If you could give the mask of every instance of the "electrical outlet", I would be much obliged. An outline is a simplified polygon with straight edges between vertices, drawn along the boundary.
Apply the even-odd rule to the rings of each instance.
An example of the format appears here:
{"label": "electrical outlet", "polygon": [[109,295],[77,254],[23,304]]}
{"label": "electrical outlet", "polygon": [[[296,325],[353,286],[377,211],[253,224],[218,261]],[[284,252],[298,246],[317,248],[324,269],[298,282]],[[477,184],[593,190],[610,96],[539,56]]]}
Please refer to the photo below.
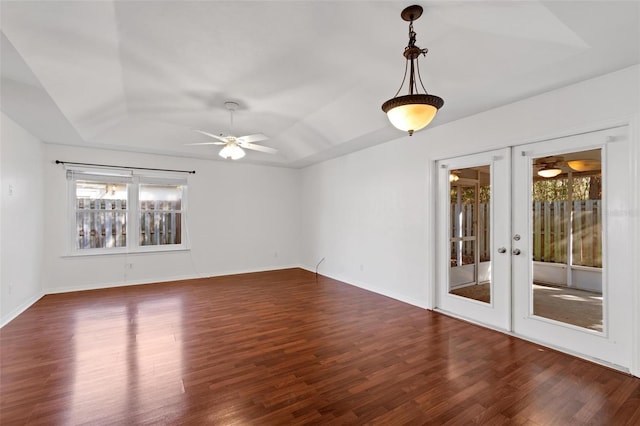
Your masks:
{"label": "electrical outlet", "polygon": [[364,270],[364,265],[362,264],[360,264],[360,271],[363,272]]}
{"label": "electrical outlet", "polygon": [[13,286],[13,284],[11,283],[9,283],[8,288],[8,294],[12,294]]}
{"label": "electrical outlet", "polygon": [[8,187],[8,194],[9,196],[13,196],[14,192],[14,186],[13,184],[9,184]]}
{"label": "electrical outlet", "polygon": [[278,258],[278,251],[274,251],[274,258]]}
{"label": "electrical outlet", "polygon": [[131,263],[126,263],[125,265],[125,269],[131,269],[133,268],[133,264]]}

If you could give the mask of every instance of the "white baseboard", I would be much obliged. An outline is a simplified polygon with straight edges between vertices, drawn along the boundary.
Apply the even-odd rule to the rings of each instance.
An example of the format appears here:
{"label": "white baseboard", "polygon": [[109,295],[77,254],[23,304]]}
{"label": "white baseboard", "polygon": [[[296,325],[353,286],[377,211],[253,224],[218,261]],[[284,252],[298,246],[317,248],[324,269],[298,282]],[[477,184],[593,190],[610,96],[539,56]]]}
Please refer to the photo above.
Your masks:
{"label": "white baseboard", "polygon": [[3,315],[0,321],[0,329],[6,325],[18,316],[43,297],[46,294],[42,292],[24,302],[10,312],[9,314]]}
{"label": "white baseboard", "polygon": [[264,267],[247,270],[234,270],[218,271],[209,273],[205,272],[196,274],[180,275],[168,277],[154,278],[139,280],[133,280],[92,284],[72,287],[57,287],[45,289],[45,294],[55,294],[79,291],[95,290],[100,289],[123,287],[137,285],[144,285],[157,283],[207,278],[258,272],[264,272],[283,269],[300,268],[299,265],[288,266],[278,265],[279,266]]}
{"label": "white baseboard", "polygon": [[[405,303],[424,309],[428,309],[427,303],[423,301],[390,291],[372,287],[367,283],[355,281],[337,275],[322,273],[321,275],[344,283],[356,287]],[[311,268],[307,266],[301,266],[301,268],[313,273],[315,273],[315,267]]]}
{"label": "white baseboard", "polygon": [[[86,285],[70,287],[59,287],[47,288],[40,294],[20,305],[7,315],[2,318],[1,327],[7,324],[16,317],[27,309],[42,297],[48,294],[56,294],[81,291],[123,287],[137,285],[147,285],[157,283],[224,276],[260,272],[264,272],[285,269],[300,268],[315,273],[315,268],[297,265],[280,265],[268,267],[263,267],[246,270],[229,270],[206,273],[183,275],[151,279],[98,283]],[[426,304],[422,301],[389,291],[371,287],[368,283],[351,281],[343,277],[324,274],[322,275],[362,289],[394,299],[420,308],[427,309]]]}
{"label": "white baseboard", "polygon": [[45,294],[57,294],[81,291],[85,291],[103,289],[123,287],[138,285],[144,285],[156,283],[202,278],[206,278],[206,276],[186,276],[177,276],[158,279],[122,281],[115,282],[99,283],[78,286],[70,287],[55,287],[46,289]]}

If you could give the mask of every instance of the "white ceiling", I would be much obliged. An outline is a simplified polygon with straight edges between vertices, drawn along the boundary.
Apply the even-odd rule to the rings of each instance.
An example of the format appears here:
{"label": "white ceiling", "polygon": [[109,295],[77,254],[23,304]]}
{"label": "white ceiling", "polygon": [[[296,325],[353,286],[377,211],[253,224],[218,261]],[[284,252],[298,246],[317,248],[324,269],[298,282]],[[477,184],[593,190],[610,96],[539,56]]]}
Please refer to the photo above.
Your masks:
{"label": "white ceiling", "polygon": [[[234,118],[233,135],[263,133],[271,139],[262,143],[280,150],[276,156],[252,151],[241,161],[291,167],[300,167],[404,136],[391,126],[379,106],[394,95],[402,79],[408,24],[399,17],[402,8],[416,2],[380,1],[1,1],[2,111],[45,142],[215,159],[219,147],[184,145],[210,140],[193,129],[217,133],[229,133],[229,115],[222,104],[229,99],[241,104]],[[420,47],[430,49],[427,57],[421,60],[421,74],[427,90],[446,101],[431,127],[640,62],[640,1],[544,1],[458,2],[418,2],[426,11],[414,25]]]}

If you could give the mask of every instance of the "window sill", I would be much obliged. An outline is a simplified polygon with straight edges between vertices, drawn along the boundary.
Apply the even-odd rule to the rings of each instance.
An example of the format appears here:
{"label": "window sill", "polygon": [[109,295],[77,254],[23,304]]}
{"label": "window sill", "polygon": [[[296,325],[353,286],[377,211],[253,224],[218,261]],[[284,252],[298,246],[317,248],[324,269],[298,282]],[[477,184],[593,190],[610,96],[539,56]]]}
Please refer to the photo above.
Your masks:
{"label": "window sill", "polygon": [[159,249],[155,248],[151,249],[141,249],[126,251],[108,251],[98,250],[94,251],[89,249],[85,252],[73,252],[61,256],[61,258],[78,258],[100,256],[129,256],[161,254],[169,253],[190,252],[190,248],[186,247],[173,247],[171,248],[167,248]]}

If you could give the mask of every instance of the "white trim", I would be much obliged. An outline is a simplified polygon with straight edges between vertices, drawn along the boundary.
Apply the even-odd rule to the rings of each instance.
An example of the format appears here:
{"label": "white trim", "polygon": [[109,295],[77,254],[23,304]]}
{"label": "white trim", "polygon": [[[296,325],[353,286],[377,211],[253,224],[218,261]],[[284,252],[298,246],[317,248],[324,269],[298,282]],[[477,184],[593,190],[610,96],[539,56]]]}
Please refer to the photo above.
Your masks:
{"label": "white trim", "polygon": [[[180,251],[185,251],[190,249],[188,234],[187,214],[188,208],[188,182],[186,178],[178,179],[166,172],[166,179],[161,179],[159,174],[147,179],[144,175],[134,174],[126,180],[126,194],[127,209],[115,211],[126,215],[127,233],[126,246],[120,247],[80,249],[76,247],[75,235],[77,210],[76,206],[77,198],[77,191],[76,187],[79,175],[75,172],[68,171],[67,180],[67,246],[63,257],[78,257],[102,255]],[[141,187],[145,185],[160,185],[162,184],[179,186],[181,191],[181,209],[173,211],[180,214],[180,229],[184,229],[181,244],[140,245],[140,199]],[[109,182],[109,176],[95,175],[90,173],[81,175],[83,179]]]}
{"label": "white trim", "polygon": [[559,131],[519,140],[495,144],[486,146],[479,151],[470,151],[455,153],[453,156],[444,154],[432,158],[435,162],[451,158],[463,157],[469,155],[480,154],[506,148],[510,148],[515,149],[521,146],[539,142],[543,142],[575,136],[581,135],[628,126],[635,118],[635,115],[632,115],[621,118],[606,120],[595,123],[588,123],[576,126],[567,130]]}
{"label": "white trim", "polygon": [[[629,147],[629,172],[630,184],[629,191],[631,195],[630,206],[632,211],[627,213],[634,216],[633,226],[630,230],[630,239],[629,246],[635,258],[640,257],[640,114],[636,114],[594,123],[587,123],[560,131],[555,131],[549,134],[511,142],[510,146],[514,152],[523,146],[534,143],[553,140],[614,129],[628,127]],[[631,365],[628,369],[561,348],[554,348],[564,352],[594,362],[624,371],[629,371],[634,375],[640,378],[640,262],[634,262],[631,279],[633,284],[632,293],[632,316],[630,320],[631,334]],[[487,147],[481,151],[475,152],[458,153],[456,157],[484,153],[503,148],[506,144],[500,144]],[[434,301],[438,300],[437,289],[438,274],[436,278],[428,284],[434,295]],[[438,193],[437,181],[430,181],[430,190],[433,195]],[[576,265],[571,268],[577,270],[602,270],[599,268],[580,267]],[[436,249],[434,256],[438,256],[438,242],[435,238],[431,240]],[[533,340],[508,331],[508,333],[522,339],[538,343]],[[438,157],[433,160],[432,164],[448,159],[448,155],[444,157]],[[463,317],[462,319],[493,329],[497,328],[475,322]],[[429,230],[438,234],[434,224],[429,224]],[[433,308],[437,311],[445,313],[440,308]],[[434,173],[440,172],[436,166]],[[552,345],[545,344],[544,346],[553,347]],[[604,148],[601,144],[597,148]]]}
{"label": "white trim", "polygon": [[440,309],[435,309],[435,312],[472,324],[493,330],[509,336],[541,346],[541,348],[546,348],[570,355],[578,358],[614,369],[622,372],[629,373],[629,369],[619,365],[585,355],[578,352],[572,351],[565,348],[552,345],[547,343],[543,343],[534,339],[509,331],[504,330],[475,320]]}
{"label": "white trim", "polygon": [[[490,223],[491,241],[490,246],[493,253],[497,246],[510,247],[511,233],[508,206],[510,206],[510,183],[508,178],[511,168],[511,148],[507,147],[500,149],[439,160],[436,164],[437,180],[434,184],[433,193],[437,198],[435,202],[437,209],[434,215],[436,223],[434,240],[436,264],[434,268],[436,272],[436,298],[434,306],[442,310],[453,310],[476,316],[484,323],[490,323],[501,329],[510,329],[512,321],[510,293],[510,266],[508,266],[510,256],[492,256],[492,262],[497,262],[501,267],[491,267],[491,303],[480,302],[450,294],[451,274],[449,255],[450,237],[449,233],[450,225],[450,186],[449,175],[451,170],[490,165],[491,172],[491,210]],[[497,220],[495,212],[499,212],[499,217],[504,217],[499,226],[494,226]],[[504,197],[499,209],[494,206]]]}
{"label": "white trim", "polygon": [[[426,196],[427,206],[426,217],[426,233],[425,237],[427,242],[431,241],[435,242],[437,233],[435,216],[437,211],[437,207],[436,203],[437,199],[436,194],[431,189],[436,186],[437,178],[437,165],[436,161],[427,161],[427,167],[426,182],[428,190]],[[436,292],[437,284],[436,269],[437,245],[431,244],[432,253],[425,258],[425,267],[427,272],[426,289],[425,293],[426,295],[425,308],[433,310],[436,305],[437,296]]]}
{"label": "white trim", "polygon": [[40,292],[34,296],[26,301],[19,305],[1,319],[0,323],[0,328],[5,326],[25,311],[43,297],[45,294],[44,292]]}
{"label": "white trim", "polygon": [[[317,274],[320,276],[326,277],[340,282],[349,285],[380,295],[424,309],[429,309],[426,302],[390,291],[377,288],[373,288],[360,281],[356,282],[347,280],[339,275]],[[315,273],[315,268],[307,266],[300,266],[300,268],[310,272]]]}
{"label": "white trim", "polygon": [[175,245],[147,246],[140,246],[143,247],[154,247],[154,249],[146,250],[127,251],[126,249],[122,248],[122,250],[112,249],[86,249],[86,251],[69,253],[61,256],[59,258],[68,259],[98,256],[121,256],[125,257],[129,255],[143,255],[154,254],[173,253],[190,252],[192,248],[182,248],[177,244]]}
{"label": "white trim", "polygon": [[[601,227],[601,260],[602,264],[601,281],[602,309],[602,316],[603,326],[602,333],[603,337],[610,338],[612,328],[611,319],[610,282],[609,278],[611,274],[610,258],[610,248],[611,240],[609,224],[609,207],[612,192],[611,179],[609,169],[610,144],[608,140],[601,148],[601,182],[603,194],[601,198],[602,209],[601,218],[602,222]],[[573,236],[573,229],[570,234]],[[628,123],[627,125],[627,135],[628,133]]]}
{"label": "white trim", "polygon": [[140,285],[147,285],[159,283],[199,279],[205,279],[224,276],[247,274],[259,272],[265,272],[296,268],[305,269],[298,265],[292,266],[282,265],[278,266],[265,267],[239,271],[233,270],[209,273],[199,273],[152,279],[147,279],[101,283],[71,287],[60,287],[50,288],[43,294],[56,294],[80,291],[87,291],[101,289],[115,288]]}
{"label": "white trim", "polygon": [[[570,266],[572,270],[584,271],[593,272],[602,272],[603,268],[592,267],[586,266],[576,265],[572,265]],[[570,265],[563,265],[568,267]],[[540,263],[545,263],[543,262],[537,262]]]}
{"label": "white trim", "polygon": [[[629,162],[630,186],[629,190],[631,198],[630,203],[632,210],[631,214],[635,216],[633,223],[635,229],[630,230],[631,239],[630,246],[634,254],[633,258],[638,259],[640,255],[640,145],[640,113],[629,120],[628,126],[629,148]],[[639,262],[634,262],[631,279],[634,284],[632,289],[633,305],[631,322],[632,332],[632,347],[631,374],[640,378],[640,266]]]}

